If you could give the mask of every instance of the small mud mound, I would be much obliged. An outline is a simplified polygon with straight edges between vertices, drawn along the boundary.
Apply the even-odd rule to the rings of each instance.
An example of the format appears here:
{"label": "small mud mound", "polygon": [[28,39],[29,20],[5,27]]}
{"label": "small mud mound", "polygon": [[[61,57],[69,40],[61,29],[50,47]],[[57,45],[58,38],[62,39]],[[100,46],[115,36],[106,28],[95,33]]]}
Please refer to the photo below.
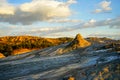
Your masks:
{"label": "small mud mound", "polygon": [[77,34],[74,40],[67,45],[63,48],[58,49],[57,51],[60,55],[61,54],[72,51],[72,50],[79,49],[77,48],[83,49],[91,45],[91,43],[86,40],[79,34]]}
{"label": "small mud mound", "polygon": [[79,34],[77,34],[75,38],[67,47],[71,47],[76,49],[77,48],[83,48],[91,45],[91,43],[87,41]]}

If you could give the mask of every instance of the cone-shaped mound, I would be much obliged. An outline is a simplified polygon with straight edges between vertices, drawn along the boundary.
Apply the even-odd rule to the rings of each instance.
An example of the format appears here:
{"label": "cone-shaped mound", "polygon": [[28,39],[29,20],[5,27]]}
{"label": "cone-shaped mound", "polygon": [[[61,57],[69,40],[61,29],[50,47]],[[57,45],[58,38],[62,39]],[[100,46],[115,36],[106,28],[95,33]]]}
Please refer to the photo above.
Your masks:
{"label": "cone-shaped mound", "polygon": [[57,53],[60,54],[66,53],[76,49],[81,48],[83,52],[83,48],[85,48],[91,45],[91,43],[86,40],[79,34],[77,34],[74,40],[64,47],[62,48],[57,49]]}
{"label": "cone-shaped mound", "polygon": [[79,34],[77,34],[75,38],[68,46],[68,47],[77,48],[83,48],[89,46],[91,43],[86,40]]}

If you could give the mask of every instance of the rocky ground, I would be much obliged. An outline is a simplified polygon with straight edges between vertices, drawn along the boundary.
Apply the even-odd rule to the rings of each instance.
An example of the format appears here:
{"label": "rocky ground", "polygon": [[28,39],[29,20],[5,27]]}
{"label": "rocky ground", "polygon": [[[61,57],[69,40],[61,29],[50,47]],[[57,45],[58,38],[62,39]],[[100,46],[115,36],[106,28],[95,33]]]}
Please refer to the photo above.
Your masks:
{"label": "rocky ground", "polygon": [[72,43],[68,43],[57,46],[46,48],[42,50],[34,50],[34,51],[19,55],[14,56],[10,56],[5,58],[0,59],[0,80],[68,80],[68,78],[73,77],[74,77],[75,80],[119,80],[120,78],[120,56],[119,48],[116,52],[115,47],[116,46],[110,47],[105,48],[103,47],[107,45],[102,43],[97,44],[97,43],[89,45],[87,44],[84,48],[80,46],[81,42],[83,47],[83,43],[81,41],[80,36],[79,39],[77,38],[78,39],[72,42],[76,42],[73,44],[71,44],[75,46],[67,46]]}

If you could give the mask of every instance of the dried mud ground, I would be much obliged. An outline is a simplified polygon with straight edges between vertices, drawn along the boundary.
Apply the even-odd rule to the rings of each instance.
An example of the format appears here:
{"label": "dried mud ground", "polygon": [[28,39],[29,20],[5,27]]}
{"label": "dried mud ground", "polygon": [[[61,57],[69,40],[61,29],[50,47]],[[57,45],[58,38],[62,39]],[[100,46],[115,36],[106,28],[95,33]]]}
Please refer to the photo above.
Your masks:
{"label": "dried mud ground", "polygon": [[[111,49],[98,50],[94,50],[89,47],[89,49],[82,51],[79,49],[78,49],[62,55],[56,55],[57,51],[58,48],[65,46],[63,45],[60,46],[52,47],[41,50],[37,50],[23,54],[14,56],[10,56],[6,58],[0,59],[0,80],[68,80],[68,78],[72,76],[73,78],[74,76],[75,80],[119,80],[120,78],[120,52],[113,52],[115,51],[110,52]],[[42,55],[43,54],[45,55]]]}
{"label": "dried mud ground", "polygon": [[[119,80],[120,78],[120,59],[118,59],[104,64],[94,65],[88,67],[75,69],[76,70],[72,70],[68,72],[60,77],[55,79],[54,78],[51,80],[69,80],[67,79],[71,76],[75,78],[75,80]],[[50,80],[52,79],[47,79]],[[61,79],[62,78],[64,79]]]}

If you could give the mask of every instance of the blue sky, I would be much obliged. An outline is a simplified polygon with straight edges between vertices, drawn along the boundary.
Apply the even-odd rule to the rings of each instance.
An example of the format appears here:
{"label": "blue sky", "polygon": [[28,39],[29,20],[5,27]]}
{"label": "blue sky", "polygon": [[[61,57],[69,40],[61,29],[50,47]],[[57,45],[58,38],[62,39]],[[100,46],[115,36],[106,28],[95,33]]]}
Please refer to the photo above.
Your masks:
{"label": "blue sky", "polygon": [[0,36],[29,35],[47,37],[63,37],[67,36],[68,37],[73,37],[78,33],[82,34],[85,37],[95,36],[98,37],[107,37],[111,38],[120,39],[120,9],[119,11],[120,5],[119,6],[120,1],[118,0],[1,0],[0,7]]}

